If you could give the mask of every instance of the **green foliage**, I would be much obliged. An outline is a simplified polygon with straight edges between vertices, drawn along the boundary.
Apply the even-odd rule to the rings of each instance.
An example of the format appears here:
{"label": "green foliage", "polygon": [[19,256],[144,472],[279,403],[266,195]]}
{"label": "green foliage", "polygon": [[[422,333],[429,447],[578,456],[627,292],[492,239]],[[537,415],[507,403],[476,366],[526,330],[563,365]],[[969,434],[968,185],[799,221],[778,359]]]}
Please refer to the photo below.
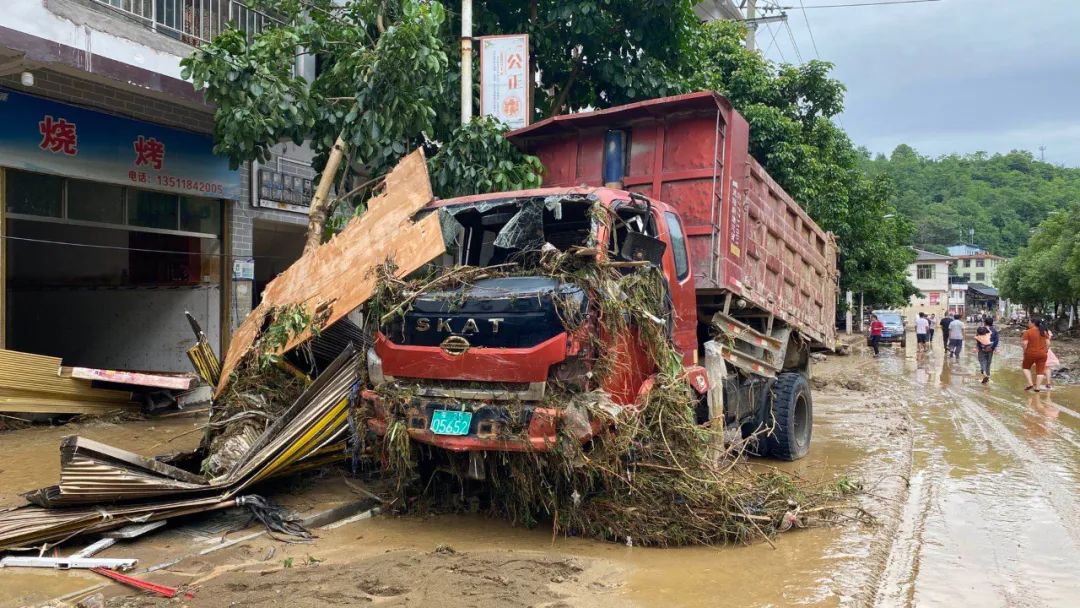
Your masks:
{"label": "green foliage", "polygon": [[1026,245],[1032,230],[1053,211],[1063,209],[1073,201],[1080,200],[1080,169],[1061,167],[1036,160],[1029,151],[1017,151],[989,156],[985,153],[943,156],[935,159],[920,155],[911,146],[899,145],[888,158],[881,155],[872,160],[864,158],[864,166],[871,174],[887,176],[897,185],[892,201],[899,213],[910,219],[915,226],[915,246],[925,249],[968,242],[970,229],[974,229],[974,243],[998,255],[1012,258]]}
{"label": "green foliage", "polygon": [[280,360],[280,354],[290,340],[309,331],[315,336],[319,335],[321,325],[307,310],[303,304],[294,304],[273,309],[269,312],[272,322],[260,336],[257,344],[258,360],[259,367],[264,370],[277,364]]}
{"label": "green foliage", "polygon": [[479,117],[455,130],[452,138],[443,145],[431,160],[431,170],[434,188],[444,197],[449,197],[491,192],[527,189],[540,186],[543,167],[536,157],[523,154],[501,135],[507,130],[506,126],[489,117]]}
{"label": "green foliage", "polygon": [[998,270],[995,280],[1003,297],[1046,313],[1053,311],[1058,305],[1071,306],[1080,302],[1080,236],[1080,201],[1060,211],[1051,212],[1032,234],[1027,246],[1021,248],[1015,257]]}
{"label": "green foliage", "polygon": [[[316,155],[315,168],[320,170],[339,134],[347,142],[349,156],[363,177],[385,173],[404,153],[434,137],[435,101],[446,93],[447,55],[439,32],[446,16],[441,3],[404,0],[393,8],[372,0],[353,0],[341,6],[329,0],[267,0],[261,3],[283,19],[282,26],[270,28],[248,40],[244,34],[232,28],[182,61],[183,71],[215,106],[215,152],[228,155],[233,166],[248,160],[266,160],[270,147],[289,137],[298,143],[309,137]],[[310,83],[291,74],[297,51],[301,47],[321,58],[319,75]]]}

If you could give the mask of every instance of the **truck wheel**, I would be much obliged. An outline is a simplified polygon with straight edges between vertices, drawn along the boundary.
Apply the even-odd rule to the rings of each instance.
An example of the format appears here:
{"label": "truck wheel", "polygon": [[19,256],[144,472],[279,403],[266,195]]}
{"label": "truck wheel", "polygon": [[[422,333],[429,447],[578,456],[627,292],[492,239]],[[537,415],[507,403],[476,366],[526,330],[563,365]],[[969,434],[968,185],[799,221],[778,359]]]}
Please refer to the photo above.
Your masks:
{"label": "truck wheel", "polygon": [[812,401],[809,383],[803,374],[795,372],[785,372],[779,374],[773,388],[772,414],[775,422],[773,430],[764,440],[764,452],[769,456],[780,460],[793,461],[804,457],[809,449],[812,433]]}

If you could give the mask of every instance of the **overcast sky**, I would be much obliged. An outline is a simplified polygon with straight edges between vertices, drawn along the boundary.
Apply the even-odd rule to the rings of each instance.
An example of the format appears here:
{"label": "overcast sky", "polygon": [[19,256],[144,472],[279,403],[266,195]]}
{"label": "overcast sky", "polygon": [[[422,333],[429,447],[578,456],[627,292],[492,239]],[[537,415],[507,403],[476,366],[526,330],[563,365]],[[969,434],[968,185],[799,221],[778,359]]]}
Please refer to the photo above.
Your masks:
{"label": "overcast sky", "polygon": [[[835,76],[847,86],[846,109],[839,119],[856,144],[886,154],[903,142],[930,156],[979,151],[1006,152],[1012,149],[1030,149],[1038,158],[1040,146],[1045,146],[1046,161],[1080,168],[1080,0],[941,0],[937,2],[885,6],[811,9],[804,14],[798,8],[786,10],[795,42],[805,61],[815,57],[810,31],[822,59],[835,63]],[[773,23],[758,30],[758,45],[770,60],[795,62],[798,57],[784,25]],[[884,0],[802,0],[808,6]],[[799,6],[799,0],[779,0],[779,4]]]}

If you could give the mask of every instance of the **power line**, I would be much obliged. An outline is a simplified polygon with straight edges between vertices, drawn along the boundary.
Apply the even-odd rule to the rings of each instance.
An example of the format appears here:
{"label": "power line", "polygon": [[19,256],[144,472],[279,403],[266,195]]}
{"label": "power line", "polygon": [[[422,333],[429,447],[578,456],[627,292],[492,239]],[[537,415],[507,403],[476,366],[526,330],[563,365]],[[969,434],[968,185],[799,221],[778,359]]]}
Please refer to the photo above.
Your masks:
{"label": "power line", "polygon": [[769,47],[763,55],[765,56],[775,47],[780,55],[781,59],[784,63],[787,63],[786,57],[784,55],[781,48],[777,44],[777,34],[776,29],[772,28],[772,24],[765,24],[769,31],[771,35],[771,42]]}
{"label": "power line", "polygon": [[804,61],[792,31],[788,22],[785,19],[784,24],[790,40],[794,48],[800,64],[804,63]]}
{"label": "power line", "polygon": [[804,21],[806,25],[813,47],[816,58],[820,60],[821,58],[808,18],[805,5],[803,0],[799,0],[802,13],[804,17]]}
{"label": "power line", "polygon": [[[0,238],[9,240],[40,244],[57,245],[86,248],[135,252],[174,255],[212,257],[225,257],[231,255],[223,253],[164,250],[84,243],[31,238],[27,237],[19,237],[11,235],[2,235]],[[259,255],[240,256],[232,255],[237,258],[280,259],[295,259],[289,256]]]}
{"label": "power line", "polygon": [[[817,5],[801,7],[789,6],[779,7],[783,10],[801,8],[804,10],[809,9],[838,8],[875,6],[927,3],[930,2],[939,2],[943,0],[888,0],[880,2],[864,2],[841,4]],[[803,2],[800,0],[800,4]]]}

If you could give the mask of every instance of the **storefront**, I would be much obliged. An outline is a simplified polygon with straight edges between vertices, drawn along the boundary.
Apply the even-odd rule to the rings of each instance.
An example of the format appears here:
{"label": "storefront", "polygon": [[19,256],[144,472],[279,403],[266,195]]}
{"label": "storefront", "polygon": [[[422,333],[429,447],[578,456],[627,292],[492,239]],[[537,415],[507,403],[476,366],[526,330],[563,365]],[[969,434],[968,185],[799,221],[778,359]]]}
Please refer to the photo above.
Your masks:
{"label": "storefront", "polygon": [[213,155],[210,137],[75,107],[20,93],[0,90],[0,187],[3,246],[0,261],[2,340],[5,348],[62,357],[67,365],[165,371],[189,371],[184,352],[191,342],[191,332],[183,313],[188,310],[201,323],[213,345],[220,345],[229,305],[229,291],[227,225],[233,202],[241,197],[241,178],[224,159]]}

